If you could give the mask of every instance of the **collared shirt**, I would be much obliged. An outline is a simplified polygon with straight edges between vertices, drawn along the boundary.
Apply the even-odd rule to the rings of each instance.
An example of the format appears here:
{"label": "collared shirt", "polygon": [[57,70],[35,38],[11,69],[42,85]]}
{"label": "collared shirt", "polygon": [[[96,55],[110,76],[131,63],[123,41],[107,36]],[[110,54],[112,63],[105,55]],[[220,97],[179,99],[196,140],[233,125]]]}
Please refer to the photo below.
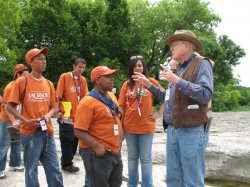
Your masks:
{"label": "collared shirt", "polygon": [[203,60],[200,65],[197,75],[196,82],[192,83],[181,78],[182,74],[188,65],[192,60],[195,56],[193,53],[183,64],[179,64],[177,74],[180,78],[179,82],[176,84],[169,84],[168,88],[170,91],[169,99],[168,100],[164,102],[165,99],[166,91],[161,90],[156,87],[153,84],[149,89],[149,91],[152,92],[157,99],[164,103],[164,119],[166,123],[172,123],[172,117],[174,106],[175,88],[179,89],[187,96],[201,103],[207,103],[212,99],[213,89],[213,75],[212,68],[210,62],[206,59]]}

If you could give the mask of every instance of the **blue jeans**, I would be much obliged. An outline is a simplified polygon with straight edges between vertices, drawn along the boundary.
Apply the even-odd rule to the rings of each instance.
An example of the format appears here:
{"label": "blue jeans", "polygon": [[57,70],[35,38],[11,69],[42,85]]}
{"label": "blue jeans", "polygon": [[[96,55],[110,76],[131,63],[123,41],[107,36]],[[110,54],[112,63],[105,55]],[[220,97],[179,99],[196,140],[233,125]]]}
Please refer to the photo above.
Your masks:
{"label": "blue jeans", "polygon": [[79,148],[79,153],[83,161],[84,166],[85,170],[85,178],[83,187],[88,187],[90,186],[88,178],[89,174],[90,176],[89,171],[89,167],[90,157],[88,156],[92,150],[91,148]]}
{"label": "blue jeans", "polygon": [[37,130],[34,134],[27,136],[23,134],[21,134],[21,139],[23,144],[24,150],[24,155],[23,155],[25,170],[25,186],[28,187],[39,187],[38,174],[38,167],[39,159],[42,164],[44,168],[46,176],[48,187],[62,187],[63,185],[63,181],[62,174],[60,170],[56,148],[54,136],[50,136],[46,131]]}
{"label": "blue jeans", "polygon": [[13,167],[17,167],[21,165],[21,154],[22,146],[21,141],[11,142],[11,139],[8,131],[7,128],[8,127],[12,126],[12,124],[4,121],[0,120],[0,171],[4,171],[6,167],[6,161],[8,150],[11,146],[10,155],[10,159],[9,166]]}
{"label": "blue jeans", "polygon": [[[121,152],[119,152],[116,156],[109,152],[106,152],[103,156],[99,157],[95,155],[94,151],[91,149],[86,149],[88,148],[85,149],[79,149],[82,151],[80,152],[84,154],[84,162],[86,169],[86,171],[90,187],[120,187],[122,184],[122,177],[123,165],[121,156]],[[86,162],[88,162],[87,166]]]}
{"label": "blue jeans", "polygon": [[204,187],[205,167],[205,155],[204,157],[205,150],[208,144],[208,134],[204,132],[204,124],[197,127],[187,128],[180,128],[176,129],[169,123],[167,131],[167,187]]}
{"label": "blue jeans", "polygon": [[128,156],[128,173],[129,177],[128,182],[128,187],[134,187],[138,186],[139,180],[139,174],[138,170],[139,164],[139,158],[141,163],[142,183],[142,187],[152,187],[153,185],[152,170],[152,148],[153,138],[154,134],[132,134],[126,133],[125,135],[126,139]]}

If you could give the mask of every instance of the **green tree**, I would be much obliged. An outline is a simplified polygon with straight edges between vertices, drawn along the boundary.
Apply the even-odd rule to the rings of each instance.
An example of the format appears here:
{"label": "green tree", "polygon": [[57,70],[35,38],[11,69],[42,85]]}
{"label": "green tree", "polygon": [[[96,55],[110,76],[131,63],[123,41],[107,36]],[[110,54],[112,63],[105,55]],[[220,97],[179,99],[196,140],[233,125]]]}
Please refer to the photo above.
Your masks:
{"label": "green tree", "polygon": [[[166,38],[174,33],[175,30],[182,29],[186,29],[194,31],[199,39],[200,39],[205,46],[208,44],[218,46],[216,38],[216,34],[214,33],[213,28],[220,22],[220,18],[208,9],[207,4],[198,0],[177,0],[173,1],[165,0],[161,0],[158,4],[154,5],[150,5],[147,1],[129,1],[131,12],[131,20],[133,20],[132,25],[131,32],[132,34],[136,33],[136,42],[140,45],[136,45],[139,52],[146,57],[151,76],[156,76],[159,69],[159,64],[164,62],[166,58],[170,56],[169,47],[164,45],[163,43]],[[205,49],[209,51],[209,47]]]}
{"label": "green tree", "polygon": [[2,93],[4,87],[5,87],[8,82],[13,79],[13,70],[16,63],[16,54],[15,50],[17,49],[15,45],[15,43],[17,39],[16,34],[19,30],[20,17],[18,16],[22,13],[20,13],[20,6],[17,0],[10,1],[0,0],[0,54],[0,76],[1,74],[0,83],[0,93]]}
{"label": "green tree", "polygon": [[[163,0],[156,4],[150,4],[148,0],[38,0],[6,1],[0,0],[0,15],[2,19],[0,21],[0,54],[1,90],[12,78],[13,68],[16,63],[24,63],[24,58],[25,54],[30,48],[47,46],[51,50],[47,57],[47,69],[44,75],[56,83],[61,73],[71,70],[73,61],[79,57],[84,58],[87,62],[87,67],[85,75],[89,81],[90,70],[97,65],[107,65],[112,68],[117,68],[121,71],[116,77],[116,86],[119,90],[122,84],[127,78],[127,64],[131,55],[141,55],[145,58],[149,72],[151,77],[158,78],[159,64],[164,62],[170,55],[169,47],[164,45],[164,40],[178,29],[185,29],[192,30],[204,45],[206,49],[200,54],[215,61],[214,74],[215,87],[214,108],[218,110],[228,110],[231,106],[238,107],[237,103],[243,104],[247,104],[247,95],[238,89],[233,85],[238,85],[239,81],[233,77],[232,67],[240,63],[240,58],[245,56],[245,51],[226,36],[219,37],[215,34],[214,29],[221,20],[218,16],[208,8],[208,4],[199,0]],[[89,84],[91,89],[93,85]]]}
{"label": "green tree", "polygon": [[240,93],[241,97],[239,101],[239,103],[241,106],[245,106],[250,104],[250,88],[246,89],[248,88],[243,88],[241,86],[238,90]]}
{"label": "green tree", "polygon": [[[122,0],[118,1],[105,1],[100,0],[96,1],[83,1],[86,3],[82,4],[75,2],[71,1],[71,9],[72,15],[76,18],[77,22],[81,24],[81,32],[83,37],[82,50],[84,53],[84,57],[87,61],[87,67],[90,69],[87,69],[88,75],[92,68],[98,65],[102,65],[109,64],[108,66],[112,68],[119,68],[120,71],[117,83],[116,87],[118,88],[121,87],[122,79],[125,80],[124,76],[126,73],[126,64],[128,60],[129,51],[127,47],[129,43],[129,33],[127,30],[129,27],[128,9],[126,1]],[[81,11],[76,11],[79,7]]]}
{"label": "green tree", "polygon": [[244,51],[241,47],[236,44],[226,36],[224,35],[225,36],[220,36],[218,40],[219,48],[213,52],[215,54],[214,59],[217,62],[214,69],[215,79],[215,83],[217,84],[222,83],[225,85],[230,84],[234,85],[239,83],[233,76],[233,71],[232,67],[237,65],[240,64],[240,58],[244,57],[246,55]]}
{"label": "green tree", "polygon": [[62,72],[67,71],[72,68],[72,65],[75,59],[80,56],[81,50],[82,36],[80,33],[80,27],[78,23],[70,13],[69,4],[64,0],[34,0],[30,1],[26,1],[24,11],[24,15],[21,27],[22,32],[20,36],[21,40],[20,43],[20,47],[22,44],[22,51],[19,57],[20,62],[28,49],[35,47],[40,48],[46,46],[50,48],[50,52],[47,58],[47,69],[45,75],[51,79],[52,81],[56,82],[59,76]]}

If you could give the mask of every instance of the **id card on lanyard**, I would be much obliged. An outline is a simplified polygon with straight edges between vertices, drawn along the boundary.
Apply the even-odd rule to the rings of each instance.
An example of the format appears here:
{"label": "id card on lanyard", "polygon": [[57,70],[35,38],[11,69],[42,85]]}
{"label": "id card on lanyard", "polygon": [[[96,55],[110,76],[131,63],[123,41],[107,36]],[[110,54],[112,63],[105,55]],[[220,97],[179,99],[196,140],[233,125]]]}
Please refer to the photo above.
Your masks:
{"label": "id card on lanyard", "polygon": [[170,96],[170,89],[169,87],[166,91],[165,100],[166,101],[168,101]]}
{"label": "id card on lanyard", "polygon": [[78,104],[80,102],[81,98],[80,96],[77,96]]}
{"label": "id card on lanyard", "polygon": [[[100,97],[102,102],[107,106],[111,113],[113,118],[114,118],[114,136],[120,135],[119,134],[119,127],[116,121],[116,114],[114,110],[107,104],[105,100],[102,96],[100,96],[102,95],[97,92],[98,93]],[[114,106],[114,103],[113,104]],[[115,106],[114,107],[115,109]]]}
{"label": "id card on lanyard", "polygon": [[[81,95],[81,77],[80,76],[78,77],[75,76],[73,72],[71,72],[73,79],[75,87],[75,90],[77,95],[77,99],[78,103],[80,102],[81,98],[80,93]],[[78,79],[78,86],[76,83],[76,79]]]}
{"label": "id card on lanyard", "polygon": [[119,134],[119,128],[117,123],[115,123],[114,126],[114,136],[120,135]]}

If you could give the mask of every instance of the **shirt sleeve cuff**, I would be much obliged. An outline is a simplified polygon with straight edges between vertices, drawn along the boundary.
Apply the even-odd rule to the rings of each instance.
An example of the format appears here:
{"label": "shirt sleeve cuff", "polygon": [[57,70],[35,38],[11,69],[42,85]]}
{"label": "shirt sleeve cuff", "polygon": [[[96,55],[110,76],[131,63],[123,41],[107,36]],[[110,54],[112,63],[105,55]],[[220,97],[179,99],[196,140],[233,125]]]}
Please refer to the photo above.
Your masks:
{"label": "shirt sleeve cuff", "polygon": [[179,91],[180,89],[183,93],[185,89],[187,92],[188,89],[188,85],[189,87],[190,82],[183,79],[180,79],[178,83],[176,84],[179,88]]}

